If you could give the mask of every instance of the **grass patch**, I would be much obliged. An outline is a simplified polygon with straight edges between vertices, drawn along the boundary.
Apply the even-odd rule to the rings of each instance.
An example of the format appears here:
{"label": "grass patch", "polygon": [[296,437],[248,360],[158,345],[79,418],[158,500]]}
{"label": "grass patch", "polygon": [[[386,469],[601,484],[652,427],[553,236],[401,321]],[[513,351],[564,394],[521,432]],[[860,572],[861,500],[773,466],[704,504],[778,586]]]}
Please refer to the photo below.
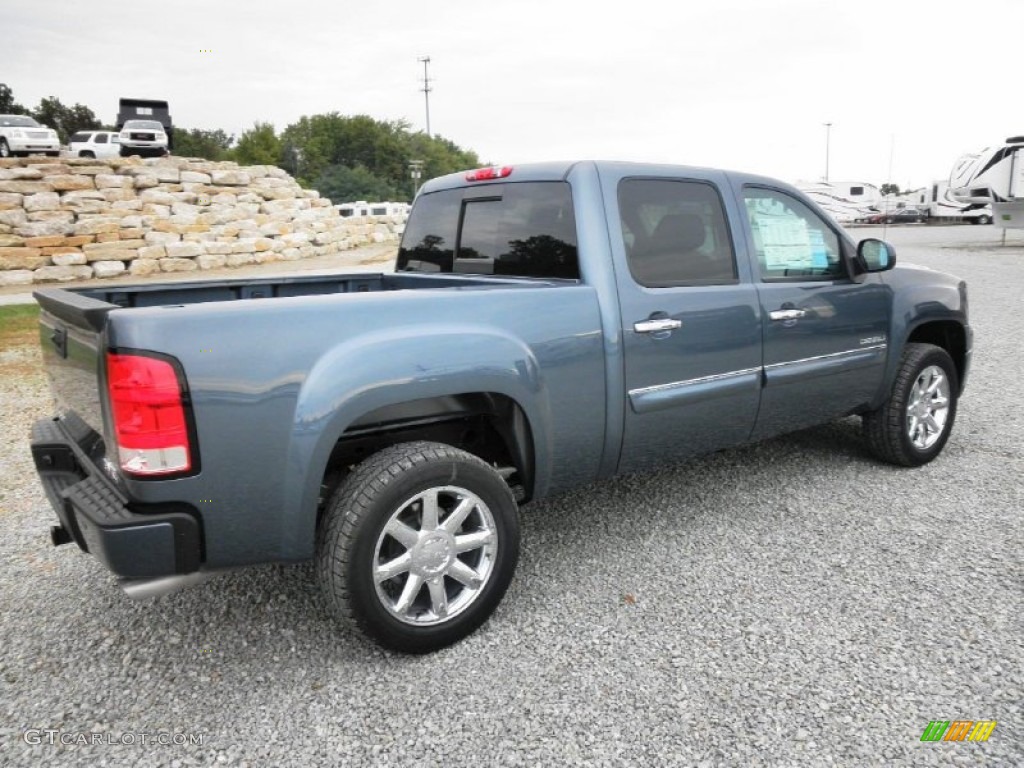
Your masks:
{"label": "grass patch", "polygon": [[30,305],[22,305],[0,306],[0,348],[38,344],[38,328],[39,306],[34,303]]}

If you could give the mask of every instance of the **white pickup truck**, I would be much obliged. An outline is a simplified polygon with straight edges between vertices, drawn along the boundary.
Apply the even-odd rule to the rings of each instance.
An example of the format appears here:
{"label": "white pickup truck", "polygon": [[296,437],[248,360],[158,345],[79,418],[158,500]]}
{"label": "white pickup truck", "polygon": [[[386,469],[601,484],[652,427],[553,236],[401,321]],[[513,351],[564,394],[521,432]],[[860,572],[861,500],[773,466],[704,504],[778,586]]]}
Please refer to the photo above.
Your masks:
{"label": "white pickup truck", "polygon": [[119,134],[120,154],[123,157],[138,155],[142,157],[155,157],[168,155],[168,137],[161,122],[153,120],[129,120],[124,123]]}

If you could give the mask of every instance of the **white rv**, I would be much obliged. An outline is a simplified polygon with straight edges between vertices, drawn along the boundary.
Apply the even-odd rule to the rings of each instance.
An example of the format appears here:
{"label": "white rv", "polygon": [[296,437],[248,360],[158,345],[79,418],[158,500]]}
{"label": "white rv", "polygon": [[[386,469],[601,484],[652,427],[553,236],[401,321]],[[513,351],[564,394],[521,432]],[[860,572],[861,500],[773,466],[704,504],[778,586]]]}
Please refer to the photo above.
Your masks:
{"label": "white rv", "polygon": [[951,193],[954,199],[964,203],[979,205],[991,204],[993,220],[997,226],[1007,228],[1024,228],[1024,136],[1009,137],[1003,146],[987,148],[978,153],[965,155],[958,160],[950,176]]}
{"label": "white rv", "polygon": [[883,196],[877,206],[882,213],[890,213],[905,209],[911,209],[924,211],[924,207],[921,202],[922,194],[925,190],[913,190],[897,194],[888,194]]}
{"label": "white rv", "polygon": [[335,206],[341,217],[383,216],[405,218],[407,217],[411,206],[407,203],[395,202],[368,203],[366,200],[341,204]]}
{"label": "white rv", "polygon": [[948,180],[935,180],[932,185],[917,192],[916,207],[927,212],[929,218],[936,220],[961,221],[976,224],[989,224],[993,222],[992,210],[990,206],[976,203],[965,203],[954,198]]}
{"label": "white rv", "polygon": [[882,196],[878,186],[864,182],[828,182],[824,181],[814,182],[799,181],[794,185],[827,212],[838,222],[842,224],[850,223],[881,212],[880,205]]}

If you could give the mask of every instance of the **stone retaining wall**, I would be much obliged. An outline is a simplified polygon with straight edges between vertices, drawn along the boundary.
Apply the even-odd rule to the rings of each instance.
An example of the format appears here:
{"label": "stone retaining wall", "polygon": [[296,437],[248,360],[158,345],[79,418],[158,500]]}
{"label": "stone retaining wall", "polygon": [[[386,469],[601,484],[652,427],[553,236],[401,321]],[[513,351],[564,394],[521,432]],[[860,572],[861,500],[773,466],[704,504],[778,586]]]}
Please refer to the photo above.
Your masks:
{"label": "stone retaining wall", "polygon": [[398,241],[405,219],[386,217],[341,218],[329,199],[321,198],[316,190],[305,190],[283,170],[272,166],[239,166],[234,163],[177,158],[100,160],[72,158],[32,157],[0,160],[0,286],[105,278],[128,274],[143,277],[170,272],[193,271],[329,255],[367,243]]}

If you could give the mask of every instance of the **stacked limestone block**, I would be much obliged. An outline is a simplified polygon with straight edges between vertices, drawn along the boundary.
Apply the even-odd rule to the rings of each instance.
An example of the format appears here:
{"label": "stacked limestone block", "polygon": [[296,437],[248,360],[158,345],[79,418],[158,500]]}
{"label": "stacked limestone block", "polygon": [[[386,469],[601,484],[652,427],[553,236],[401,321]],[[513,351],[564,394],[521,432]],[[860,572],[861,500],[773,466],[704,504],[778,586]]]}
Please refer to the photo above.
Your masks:
{"label": "stacked limestone block", "polygon": [[283,170],[270,166],[241,167],[234,163],[179,158],[95,160],[91,159],[31,157],[0,159],[0,286],[105,278],[128,274],[141,277],[329,255],[370,242],[398,241],[403,220],[389,217],[344,218],[317,191],[304,189]]}

